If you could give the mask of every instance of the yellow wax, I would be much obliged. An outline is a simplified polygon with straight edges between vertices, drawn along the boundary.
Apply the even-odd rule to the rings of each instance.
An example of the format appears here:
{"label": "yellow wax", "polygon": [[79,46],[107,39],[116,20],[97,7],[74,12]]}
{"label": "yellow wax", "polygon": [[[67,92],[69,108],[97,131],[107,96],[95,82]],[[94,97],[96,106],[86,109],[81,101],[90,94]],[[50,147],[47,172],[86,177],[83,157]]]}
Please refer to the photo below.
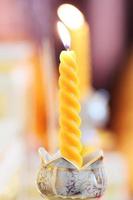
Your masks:
{"label": "yellow wax", "polygon": [[69,30],[71,37],[71,44],[72,48],[75,52],[77,56],[77,58],[79,69],[80,88],[81,92],[81,98],[82,98],[87,95],[91,88],[91,63],[90,40],[89,26],[88,25],[85,21],[81,26],[75,29],[69,28]]}
{"label": "yellow wax", "polygon": [[80,139],[81,135],[80,129],[79,128],[81,120],[80,119],[79,114],[80,110],[79,95],[79,87],[78,72],[78,68],[77,66],[75,53],[72,51],[62,51],[61,55],[60,56],[60,63],[61,61],[59,68],[60,75],[59,82],[59,100],[60,106],[59,104],[60,110],[60,135],[59,133],[60,147],[61,155],[67,160],[76,165],[79,169],[82,165],[82,158],[81,153],[82,147]]}

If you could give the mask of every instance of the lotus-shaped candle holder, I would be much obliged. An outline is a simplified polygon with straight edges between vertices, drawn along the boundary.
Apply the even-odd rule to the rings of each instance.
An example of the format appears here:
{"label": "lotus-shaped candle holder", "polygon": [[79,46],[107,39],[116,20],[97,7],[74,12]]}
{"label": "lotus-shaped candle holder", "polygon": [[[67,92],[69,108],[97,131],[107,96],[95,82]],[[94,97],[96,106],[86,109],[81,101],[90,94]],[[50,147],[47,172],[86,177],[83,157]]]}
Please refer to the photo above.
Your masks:
{"label": "lotus-shaped candle holder", "polygon": [[61,200],[65,198],[68,200],[75,199],[77,200],[82,199],[95,199],[100,198],[103,194],[106,188],[106,177],[104,168],[103,163],[103,155],[102,151],[97,151],[88,155],[84,157],[84,161],[83,166],[79,171],[74,165],[62,158],[59,152],[57,153],[52,157],[42,148],[40,148],[39,153],[41,157],[41,164],[37,177],[37,186],[39,191],[44,198],[52,200]]}

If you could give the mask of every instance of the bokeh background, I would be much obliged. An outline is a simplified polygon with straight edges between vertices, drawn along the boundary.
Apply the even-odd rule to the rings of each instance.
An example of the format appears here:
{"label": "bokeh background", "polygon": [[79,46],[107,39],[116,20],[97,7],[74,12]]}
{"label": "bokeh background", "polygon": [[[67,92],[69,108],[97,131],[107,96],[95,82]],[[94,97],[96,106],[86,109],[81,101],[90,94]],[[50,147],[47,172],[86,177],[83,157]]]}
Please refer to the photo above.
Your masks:
{"label": "bokeh background", "polygon": [[[73,31],[68,29],[71,36],[72,47],[77,52],[81,72],[79,76],[83,82],[81,93],[81,112],[82,122],[81,129],[83,134],[82,141],[86,149],[91,146],[103,149],[105,154],[105,165],[108,177],[108,187],[103,200],[133,200],[133,152],[132,148],[133,144],[133,19],[132,0],[86,0],[81,1],[45,0],[0,0],[0,200],[40,200],[42,198],[37,191],[35,183],[36,175],[40,162],[37,150],[41,146],[45,147],[52,155],[58,148],[58,76],[59,54],[64,48],[57,32],[56,24],[59,19],[57,12],[58,7],[65,3],[69,3],[75,6],[81,11],[84,18],[84,25]],[[72,19],[77,25],[80,21]],[[69,13],[64,16],[70,18]]]}

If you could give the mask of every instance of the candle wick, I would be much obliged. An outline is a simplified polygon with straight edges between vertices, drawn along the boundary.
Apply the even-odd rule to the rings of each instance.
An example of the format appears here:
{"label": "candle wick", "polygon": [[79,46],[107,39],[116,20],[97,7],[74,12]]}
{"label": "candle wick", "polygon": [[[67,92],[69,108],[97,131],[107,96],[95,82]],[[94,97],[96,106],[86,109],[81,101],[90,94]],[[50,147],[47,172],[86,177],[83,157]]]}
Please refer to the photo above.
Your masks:
{"label": "candle wick", "polygon": [[70,46],[66,44],[65,47],[66,50],[70,50]]}

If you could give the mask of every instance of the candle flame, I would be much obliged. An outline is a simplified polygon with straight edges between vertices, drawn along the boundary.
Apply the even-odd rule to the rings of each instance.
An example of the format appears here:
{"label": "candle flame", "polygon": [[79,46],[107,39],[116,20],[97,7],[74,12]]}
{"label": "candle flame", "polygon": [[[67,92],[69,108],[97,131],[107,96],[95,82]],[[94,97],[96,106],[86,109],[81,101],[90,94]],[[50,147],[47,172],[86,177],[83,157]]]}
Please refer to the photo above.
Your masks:
{"label": "candle flame", "polygon": [[58,23],[57,21],[57,29],[62,42],[63,42],[63,44],[67,50],[68,49],[70,48],[70,36],[69,32],[63,23],[59,21]]}
{"label": "candle flame", "polygon": [[77,29],[82,26],[85,20],[84,21],[84,17],[81,11],[74,6],[70,4],[63,4],[60,6],[59,7],[57,11],[58,16],[60,19],[68,28],[73,29]]}

